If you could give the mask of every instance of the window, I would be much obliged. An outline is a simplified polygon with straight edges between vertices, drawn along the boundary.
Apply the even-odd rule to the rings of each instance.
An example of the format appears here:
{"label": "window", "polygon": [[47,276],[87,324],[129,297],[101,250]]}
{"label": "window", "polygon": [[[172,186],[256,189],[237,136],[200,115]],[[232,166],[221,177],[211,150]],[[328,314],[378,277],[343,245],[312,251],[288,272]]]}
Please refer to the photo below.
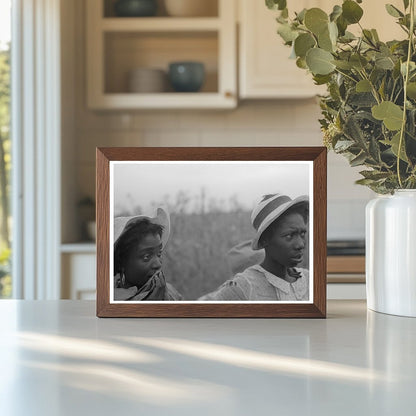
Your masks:
{"label": "window", "polygon": [[11,253],[10,228],[11,223],[10,208],[10,178],[11,164],[10,109],[10,69],[11,23],[11,0],[0,0],[0,298],[11,298],[12,286],[10,262]]}

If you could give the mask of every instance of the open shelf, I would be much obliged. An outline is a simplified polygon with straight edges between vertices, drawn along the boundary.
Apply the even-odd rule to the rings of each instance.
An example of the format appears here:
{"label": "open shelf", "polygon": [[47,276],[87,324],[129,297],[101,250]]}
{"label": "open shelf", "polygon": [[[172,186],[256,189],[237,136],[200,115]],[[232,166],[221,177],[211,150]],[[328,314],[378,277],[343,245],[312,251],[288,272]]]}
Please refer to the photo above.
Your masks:
{"label": "open shelf", "polygon": [[169,31],[201,31],[218,30],[220,27],[220,20],[213,17],[209,18],[182,18],[162,17],[158,18],[111,18],[103,19],[101,23],[101,27],[103,31],[135,31],[139,32],[154,31],[164,32]]}
{"label": "open shelf", "polygon": [[[235,3],[228,0],[212,0],[218,11],[215,16],[191,17],[168,17],[162,8],[160,15],[153,17],[114,17],[112,1],[90,0],[86,3],[87,11],[87,97],[88,107],[92,109],[165,109],[172,108],[185,109],[220,109],[235,108],[237,104],[236,29]],[[146,88],[139,91],[158,91],[150,93],[136,93],[137,89],[129,88],[129,75],[132,71],[144,68],[164,71],[166,79],[170,62],[190,61],[201,62],[205,69],[205,79],[200,91],[189,93],[176,93],[167,81],[164,88]]]}

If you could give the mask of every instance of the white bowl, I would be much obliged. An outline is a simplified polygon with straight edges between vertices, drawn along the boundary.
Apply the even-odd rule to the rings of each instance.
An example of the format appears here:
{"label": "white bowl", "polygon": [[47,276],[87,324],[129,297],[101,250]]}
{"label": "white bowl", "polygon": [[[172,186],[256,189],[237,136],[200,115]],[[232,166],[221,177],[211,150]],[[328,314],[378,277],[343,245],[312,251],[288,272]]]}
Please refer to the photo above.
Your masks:
{"label": "white bowl", "polygon": [[218,0],[165,0],[165,7],[168,15],[175,17],[190,17],[205,16],[209,17],[218,15]]}
{"label": "white bowl", "polygon": [[146,68],[137,68],[130,71],[128,81],[128,91],[134,93],[156,93],[165,92],[167,89],[167,75],[165,71],[160,69]]}

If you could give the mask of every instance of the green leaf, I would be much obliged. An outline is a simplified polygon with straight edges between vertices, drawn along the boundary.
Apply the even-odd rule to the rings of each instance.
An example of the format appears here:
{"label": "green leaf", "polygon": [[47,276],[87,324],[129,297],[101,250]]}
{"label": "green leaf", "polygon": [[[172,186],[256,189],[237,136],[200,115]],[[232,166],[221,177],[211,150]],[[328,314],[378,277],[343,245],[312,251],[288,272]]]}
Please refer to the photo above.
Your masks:
{"label": "green leaf", "polygon": [[297,68],[298,67],[302,69],[308,69],[305,58],[303,57],[298,57],[296,61]]}
{"label": "green leaf", "polygon": [[355,55],[352,55],[349,61],[353,67],[359,70],[362,70],[368,63],[366,59],[362,56],[358,54],[353,54]]}
{"label": "green leaf", "polygon": [[333,59],[333,55],[329,52],[319,48],[313,48],[308,51],[306,55],[306,62],[310,71],[315,75],[317,74],[324,75],[331,73],[335,69],[335,65],[332,63]]}
{"label": "green leaf", "polygon": [[331,22],[335,22],[342,14],[342,7],[338,5],[335,5],[333,8],[333,10],[329,17]]}
{"label": "green leaf", "polygon": [[298,35],[298,32],[292,29],[292,27],[288,24],[280,24],[277,31],[278,33],[287,44],[289,44],[293,41],[295,40]]}
{"label": "green leaf", "polygon": [[296,16],[297,20],[302,23],[304,22],[305,15],[307,10],[305,7],[301,12],[297,13]]}
{"label": "green leaf", "polygon": [[372,93],[351,93],[348,98],[348,104],[352,106],[361,107],[370,107],[370,108],[377,104],[377,103]]}
{"label": "green leaf", "polygon": [[407,97],[411,99],[416,100],[416,82],[411,82],[407,84]]}
{"label": "green leaf", "polygon": [[316,44],[316,42],[314,38],[311,34],[307,33],[301,33],[296,39],[294,43],[294,48],[295,52],[298,57],[305,57],[309,49],[313,48]]}
{"label": "green leaf", "polygon": [[328,26],[327,29],[319,34],[318,37],[318,44],[320,48],[325,50],[329,52],[333,52],[334,50],[334,45],[331,39],[329,31],[329,30]]}
{"label": "green leaf", "polygon": [[362,119],[357,115],[351,115],[346,121],[344,128],[344,133],[349,139],[353,141],[358,145],[360,149],[366,148],[366,140],[362,128],[361,129]]}
{"label": "green leaf", "polygon": [[390,176],[392,174],[389,172],[382,172],[375,170],[366,170],[368,171],[363,171],[359,172],[364,178],[368,179],[377,180],[384,179]]}
{"label": "green leaf", "polygon": [[353,24],[359,22],[363,14],[363,10],[355,1],[349,0],[345,0],[342,6],[343,11],[342,15],[349,24]]}
{"label": "green leaf", "polygon": [[334,146],[334,151],[337,152],[344,152],[354,145],[354,142],[350,140],[338,140]]}
{"label": "green leaf", "polygon": [[390,4],[386,4],[385,7],[388,13],[392,16],[397,18],[402,17],[405,15],[398,9],[394,6]]}
{"label": "green leaf", "polygon": [[373,40],[373,35],[371,31],[366,29],[363,29],[362,33],[363,33],[364,40],[371,45],[373,45],[375,42],[374,38]]}
{"label": "green leaf", "polygon": [[338,28],[336,24],[337,23],[331,22],[328,24],[329,34],[330,38],[333,45],[336,46],[338,35]]}
{"label": "green leaf", "polygon": [[387,129],[394,131],[401,129],[403,115],[403,111],[400,106],[397,105],[390,101],[384,101],[379,104],[372,107],[372,114],[375,119],[383,121],[383,122]]}
{"label": "green leaf", "polygon": [[[357,38],[356,37],[356,36],[350,32],[348,31],[346,31],[343,36],[339,37],[338,40],[339,42],[344,43],[349,43]],[[339,31],[339,27],[337,25],[337,27]]]}
{"label": "green leaf", "polygon": [[338,29],[339,33],[341,37],[345,35],[347,27],[348,27],[348,23],[345,18],[341,15],[342,16],[339,16],[336,22]]}
{"label": "green leaf", "polygon": [[385,90],[386,84],[386,80],[387,79],[383,78],[380,86],[378,90],[378,92],[383,101],[384,100],[386,99]]}
{"label": "green leaf", "polygon": [[353,157],[350,161],[350,166],[353,167],[355,167],[364,164],[367,158],[366,154],[363,152],[362,151],[359,155],[354,158]]}
{"label": "green leaf", "polygon": [[328,16],[322,9],[318,8],[312,8],[307,10],[305,15],[304,22],[305,25],[313,34],[318,35],[326,30],[327,30]]}
{"label": "green leaf", "polygon": [[369,152],[373,161],[376,166],[379,166],[381,161],[381,157],[380,150],[378,142],[378,140],[373,136],[370,137],[369,150]]}
{"label": "green leaf", "polygon": [[[383,144],[391,145],[391,149],[393,153],[397,158],[399,152],[400,136],[400,132],[399,132],[395,135],[394,135],[391,141]],[[405,147],[405,142],[403,139],[402,144],[402,145],[400,149],[400,154],[399,158],[405,162],[409,162],[409,161],[406,154]]]}
{"label": "green leaf", "polygon": [[315,74],[313,77],[313,79],[315,83],[315,85],[323,85],[329,83],[331,80],[331,76],[329,75],[323,75]]}
{"label": "green leaf", "polygon": [[342,60],[333,60],[332,63],[338,68],[342,70],[348,70],[352,69],[352,66],[350,62]]}
{"label": "green leaf", "polygon": [[272,10],[282,10],[286,8],[287,4],[286,0],[265,0],[265,3],[268,8]]}
{"label": "green leaf", "polygon": [[[406,74],[406,62],[402,62],[404,63],[401,63],[400,69],[402,76],[405,76]],[[416,65],[413,61],[409,62],[409,73],[411,73],[416,70]]]}
{"label": "green leaf", "polygon": [[379,42],[380,40],[376,29],[371,29],[371,31],[373,38],[376,42]]}
{"label": "green leaf", "polygon": [[393,57],[378,56],[377,58],[376,56],[375,63],[376,67],[386,70],[393,70],[394,68],[395,63],[392,58]]}
{"label": "green leaf", "polygon": [[366,79],[359,81],[356,85],[356,91],[360,93],[361,92],[371,92],[372,88],[371,87],[371,83],[367,80]]}
{"label": "green leaf", "polygon": [[403,0],[403,2],[405,10],[409,7],[409,0]]}

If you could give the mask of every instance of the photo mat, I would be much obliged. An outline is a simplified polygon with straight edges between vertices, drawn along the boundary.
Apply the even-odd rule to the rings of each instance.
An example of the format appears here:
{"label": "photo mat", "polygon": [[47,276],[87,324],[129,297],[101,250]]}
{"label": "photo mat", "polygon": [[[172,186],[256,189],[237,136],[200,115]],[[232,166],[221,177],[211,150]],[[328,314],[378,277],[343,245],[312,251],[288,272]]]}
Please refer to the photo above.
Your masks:
{"label": "photo mat", "polygon": [[[293,199],[303,195],[309,198],[313,194],[312,161],[281,161],[247,162],[225,161],[218,162],[170,161],[114,161],[110,163],[111,216],[110,230],[114,229],[114,218],[141,215],[152,217],[160,206],[170,215],[170,237],[163,254],[162,269],[166,280],[182,294],[182,300],[148,300],[148,302],[213,302],[207,296],[247,267],[260,263],[264,257],[264,250],[252,250],[249,244],[256,234],[251,221],[252,211],[264,196],[276,194],[286,195]],[[299,266],[308,271],[307,284],[307,295],[300,299],[287,300],[241,299],[246,302],[276,302],[289,303],[294,302],[309,303],[313,302],[313,261],[309,261],[313,235],[309,226],[313,218],[313,204],[309,214],[304,257]],[[137,302],[142,300],[114,300],[114,273],[110,272],[110,303]],[[114,234],[110,240],[110,270],[114,268]],[[220,302],[240,302],[237,300],[225,299]]]}

